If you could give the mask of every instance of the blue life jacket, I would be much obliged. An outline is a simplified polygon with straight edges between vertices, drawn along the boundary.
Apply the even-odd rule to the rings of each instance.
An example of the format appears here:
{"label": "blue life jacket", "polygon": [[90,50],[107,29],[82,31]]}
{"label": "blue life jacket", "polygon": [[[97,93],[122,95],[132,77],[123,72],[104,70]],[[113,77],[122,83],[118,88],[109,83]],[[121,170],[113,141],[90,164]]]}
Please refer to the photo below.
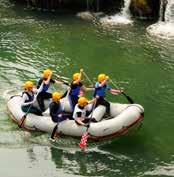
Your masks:
{"label": "blue life jacket", "polygon": [[41,92],[47,92],[49,88],[50,84],[43,84],[43,90],[42,88]]}
{"label": "blue life jacket", "polygon": [[62,107],[60,103],[59,102],[56,106],[56,113],[57,115],[61,113],[62,113],[63,109],[62,111]]}
{"label": "blue life jacket", "polygon": [[70,95],[74,96],[78,96],[80,92],[81,86],[82,88],[82,83],[80,82],[79,84],[75,84],[71,83],[71,84],[70,88],[71,86]]}
{"label": "blue life jacket", "polygon": [[101,87],[99,82],[96,82],[95,86],[94,97],[98,96],[101,97],[105,97],[106,90],[110,90],[111,88],[110,87],[106,85],[102,86]]}
{"label": "blue life jacket", "polygon": [[[49,88],[50,84],[51,83],[48,84],[43,84],[43,88],[42,88],[41,92],[47,92]],[[37,89],[39,89],[44,79],[45,78],[40,78],[40,79],[37,85]],[[51,82],[51,80],[49,81]]]}
{"label": "blue life jacket", "polygon": [[62,113],[63,110],[61,105],[60,102],[58,103],[52,102],[49,106],[51,111],[51,108],[54,108],[53,112],[50,112],[50,115],[54,117],[57,117],[58,115],[58,114]]}
{"label": "blue life jacket", "polygon": [[59,117],[59,116],[63,111],[62,107],[60,103],[59,101],[59,103],[53,102],[49,105],[50,111],[50,115],[51,117],[53,122],[60,122],[62,117]]}

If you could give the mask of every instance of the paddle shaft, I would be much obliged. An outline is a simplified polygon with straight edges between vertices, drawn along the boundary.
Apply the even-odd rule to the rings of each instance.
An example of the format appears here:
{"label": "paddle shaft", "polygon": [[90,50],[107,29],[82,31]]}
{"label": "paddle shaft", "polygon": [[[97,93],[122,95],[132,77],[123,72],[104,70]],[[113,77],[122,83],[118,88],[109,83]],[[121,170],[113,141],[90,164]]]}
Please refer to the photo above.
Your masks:
{"label": "paddle shaft", "polygon": [[86,78],[91,85],[93,85],[93,83],[85,72],[83,70],[83,73]]}
{"label": "paddle shaft", "polygon": [[80,141],[79,146],[81,149],[84,149],[86,146],[89,135],[89,130],[88,132],[90,125],[93,114],[96,103],[96,100],[94,104],[93,103],[92,111],[90,116],[90,120],[89,120],[87,128],[85,132],[82,136]]}
{"label": "paddle shaft", "polygon": [[57,77],[61,79],[66,81],[70,81],[70,78],[58,75],[57,73],[56,76]]}

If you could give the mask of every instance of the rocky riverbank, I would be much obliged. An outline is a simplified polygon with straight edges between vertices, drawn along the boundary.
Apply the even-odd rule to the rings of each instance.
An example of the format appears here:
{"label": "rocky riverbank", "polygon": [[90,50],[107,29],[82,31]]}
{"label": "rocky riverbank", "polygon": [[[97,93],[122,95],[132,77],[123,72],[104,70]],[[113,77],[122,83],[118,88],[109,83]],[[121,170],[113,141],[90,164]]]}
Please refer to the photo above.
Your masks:
{"label": "rocky riverbank", "polygon": [[[24,3],[27,7],[28,8],[33,8],[38,9],[44,11],[59,11],[63,12],[64,10],[73,12],[89,10],[90,11],[96,12],[101,11],[107,13],[114,13],[120,10],[123,5],[124,7],[125,0],[78,0],[14,0],[21,3]],[[131,0],[130,9],[132,17],[133,16],[137,18],[144,19],[154,19],[159,17],[160,1],[161,0]]]}

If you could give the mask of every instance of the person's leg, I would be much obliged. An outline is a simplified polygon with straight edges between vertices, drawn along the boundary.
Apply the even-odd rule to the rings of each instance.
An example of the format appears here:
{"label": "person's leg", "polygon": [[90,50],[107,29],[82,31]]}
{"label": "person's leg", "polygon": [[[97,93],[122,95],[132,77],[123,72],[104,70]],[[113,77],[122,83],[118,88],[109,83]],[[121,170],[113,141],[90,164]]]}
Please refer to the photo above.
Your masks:
{"label": "person's leg", "polygon": [[31,113],[35,114],[39,116],[42,116],[42,112],[38,109],[35,107],[31,106],[30,111],[29,109],[29,113]]}
{"label": "person's leg", "polygon": [[66,96],[68,92],[67,90],[61,97],[61,99],[65,97],[66,97]]}
{"label": "person's leg", "polygon": [[27,113],[30,108],[30,106],[22,106],[21,108],[23,112]]}
{"label": "person's leg", "polygon": [[44,112],[45,111],[44,98],[44,92],[40,92],[37,97],[37,100],[41,111]]}
{"label": "person's leg", "polygon": [[71,96],[71,99],[73,108],[73,110],[75,106],[78,102],[78,97],[74,96]]}
{"label": "person's leg", "polygon": [[53,116],[51,117],[53,122],[56,123],[58,122],[58,117],[57,116]]}
{"label": "person's leg", "polygon": [[85,118],[82,122],[86,124],[87,123],[90,121],[90,118]]}
{"label": "person's leg", "polygon": [[106,113],[109,114],[110,114],[110,103],[104,99],[102,99],[100,104],[105,106],[106,108]]}
{"label": "person's leg", "polygon": [[45,106],[44,101],[45,99],[49,99],[52,98],[52,94],[47,92],[42,92],[38,94],[37,99],[39,106],[41,111],[44,112],[45,110]]}
{"label": "person's leg", "polygon": [[96,104],[96,108],[98,105],[102,105],[106,107],[106,113],[109,114],[110,112],[110,103],[107,101],[102,97],[100,97],[99,99],[98,97]]}
{"label": "person's leg", "polygon": [[30,106],[22,106],[22,111],[26,113],[31,113],[41,116],[42,114],[42,112],[38,109],[36,107]]}
{"label": "person's leg", "polygon": [[59,117],[58,121],[59,123],[67,119],[68,119],[66,115],[61,115],[63,116]]}
{"label": "person's leg", "polygon": [[71,113],[63,112],[63,116],[69,119],[74,120],[72,116],[73,116],[73,113]]}
{"label": "person's leg", "polygon": [[52,94],[48,92],[44,92],[43,97],[44,99],[48,99],[52,98]]}

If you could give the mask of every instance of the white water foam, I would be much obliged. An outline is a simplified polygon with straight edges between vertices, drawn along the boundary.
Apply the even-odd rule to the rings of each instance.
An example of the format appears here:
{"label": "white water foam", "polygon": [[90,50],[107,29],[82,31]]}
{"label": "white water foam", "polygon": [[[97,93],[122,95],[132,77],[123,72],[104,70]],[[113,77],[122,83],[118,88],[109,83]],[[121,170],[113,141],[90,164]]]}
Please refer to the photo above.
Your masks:
{"label": "white water foam", "polygon": [[[149,34],[157,36],[161,38],[172,39],[174,38],[174,0],[168,0],[168,1],[165,13],[165,22],[159,21],[159,22],[148,27],[147,30]],[[161,20],[161,17],[160,18]]]}
{"label": "white water foam", "polygon": [[168,3],[166,9],[165,16],[166,22],[169,22],[174,23],[174,0],[168,0]]}
{"label": "white water foam", "polygon": [[153,35],[157,36],[161,38],[172,39],[174,38],[174,25],[173,23],[159,22],[157,23],[152,25],[147,28],[148,34],[149,32],[152,36]]}
{"label": "white water foam", "polygon": [[131,24],[133,22],[130,17],[130,13],[129,8],[131,1],[132,0],[124,0],[124,6],[121,11],[121,13],[111,16],[108,16],[100,19],[100,21],[105,27],[105,25],[107,26],[120,25],[124,25]]}
{"label": "white water foam", "polygon": [[143,176],[147,176],[145,175],[152,176],[164,176],[162,175],[167,176],[174,176],[174,166],[172,165],[168,165],[166,166],[157,166],[153,171],[149,171],[145,172]]}

